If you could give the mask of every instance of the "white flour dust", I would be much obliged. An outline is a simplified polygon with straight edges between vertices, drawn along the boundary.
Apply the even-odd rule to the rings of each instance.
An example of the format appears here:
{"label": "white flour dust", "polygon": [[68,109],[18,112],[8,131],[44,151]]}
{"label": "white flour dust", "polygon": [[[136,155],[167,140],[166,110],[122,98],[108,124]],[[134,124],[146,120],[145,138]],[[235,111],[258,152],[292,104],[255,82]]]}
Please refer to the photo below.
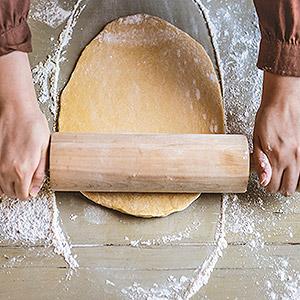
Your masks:
{"label": "white flour dust", "polygon": [[72,11],[66,10],[59,5],[58,0],[39,0],[41,1],[36,1],[32,3],[31,9],[30,16],[33,20],[38,21],[49,26],[53,28],[57,28],[59,26],[70,16],[71,12]]}
{"label": "white flour dust", "polygon": [[108,215],[109,215],[107,211],[102,209],[95,209],[95,207],[93,206],[89,206],[84,209],[84,216],[88,223],[93,224],[98,224],[96,225],[102,224],[106,224],[108,219]]}
{"label": "white flour dust", "polygon": [[140,24],[144,22],[146,16],[141,14],[136,14],[138,15],[127,16],[129,17],[121,18],[120,17],[119,22],[124,24],[126,25],[133,24],[135,25]]}
{"label": "white flour dust", "polygon": [[177,241],[181,241],[183,239],[189,239],[192,232],[197,231],[202,223],[199,221],[193,221],[191,225],[187,225],[185,229],[179,232],[178,232],[171,234],[166,234],[161,236],[154,239],[142,240],[143,239],[136,240],[132,240],[128,237],[126,235],[125,240],[126,240],[130,241],[130,245],[133,247],[149,246],[154,245],[163,245],[170,244]]}
{"label": "white flour dust", "polygon": [[[155,46],[161,44],[162,42],[166,42],[170,41],[175,38],[177,34],[175,30],[162,30],[154,34],[150,34],[145,37],[145,30],[143,27],[130,29],[130,26],[128,32],[114,32],[106,30],[101,31],[99,35],[95,38],[102,41],[112,44],[125,44],[137,46],[142,45],[150,45]],[[151,24],[159,24],[159,20],[155,18],[150,18],[149,15],[143,14],[138,14],[125,17],[119,18],[118,23],[126,25],[138,25],[144,22],[148,22]]]}
{"label": "white flour dust", "polygon": [[53,216],[51,215],[54,198],[45,186],[37,197],[27,201],[21,201],[4,197],[0,198],[0,229],[1,243],[14,242],[20,242],[29,245],[33,245],[37,243],[42,243],[49,244],[51,241],[51,224]]}
{"label": "white flour dust", "polygon": [[59,224],[59,215],[54,194],[51,190],[47,181],[37,196],[27,201],[21,201],[17,199],[13,199],[6,197],[0,197],[0,235],[1,239],[0,244],[6,244],[30,246],[42,245],[45,246],[53,246],[55,253],[62,255],[70,267],[75,269],[78,265],[76,261],[72,255],[70,247],[62,230]]}
{"label": "white flour dust", "polygon": [[[59,91],[58,86],[60,71],[60,65],[65,60],[63,56],[70,41],[72,36],[73,30],[79,16],[86,5],[81,5],[83,0],[79,0],[76,2],[64,28],[60,34],[57,42],[52,53],[50,54],[45,62],[41,62],[32,70],[34,83],[38,88],[38,98],[41,103],[46,103],[49,105],[49,109],[53,116],[54,120],[54,131],[55,129],[58,112]],[[72,269],[78,267],[76,260],[72,255],[70,246],[64,237],[64,234],[59,224],[58,218],[59,214],[56,204],[54,192],[52,194],[54,199],[53,202],[52,211],[53,217],[52,222],[55,226],[56,230],[52,239],[52,244],[56,253],[63,255],[66,261]]]}
{"label": "white flour dust", "polygon": [[64,56],[63,56],[70,41],[72,37],[73,30],[78,18],[85,7],[85,5],[82,5],[83,0],[79,0],[74,6],[66,25],[63,30],[59,36],[58,41],[54,46],[54,49],[45,62],[41,62],[32,70],[34,83],[38,88],[38,98],[41,103],[49,103],[49,109],[53,116],[55,122],[58,114],[58,110],[59,92],[58,86],[60,71],[60,67],[61,63],[65,60]]}
{"label": "white flour dust", "polygon": [[223,252],[227,246],[227,242],[225,238],[226,211],[228,199],[228,195],[223,195],[222,200],[218,226],[216,231],[215,238],[216,245],[213,250],[198,269],[196,269],[195,274],[190,280],[190,282],[185,291],[183,299],[189,299],[197,293],[203,286],[207,284],[214,269],[219,257],[223,256]]}
{"label": "white flour dust", "polygon": [[[259,288],[269,299],[299,299],[300,290],[299,286],[300,282],[300,272],[293,266],[294,261],[292,252],[291,257],[282,255],[280,251],[285,246],[279,246],[273,247],[269,245],[272,240],[276,240],[276,236],[286,236],[287,243],[293,236],[291,227],[281,227],[287,220],[290,213],[293,213],[293,204],[296,200],[296,197],[284,198],[278,195],[276,196],[266,194],[263,189],[258,186],[253,177],[247,193],[243,195],[231,195],[228,202],[226,230],[227,234],[234,234],[235,239],[242,240],[246,243],[245,247],[240,248],[241,255],[246,257],[251,257],[259,272],[259,268],[266,267],[270,268],[272,272],[263,275],[263,281],[260,280]],[[299,249],[294,250],[298,253]]]}
{"label": "white flour dust", "polygon": [[165,284],[160,284],[154,283],[150,289],[146,289],[142,287],[140,283],[134,282],[130,287],[122,289],[121,293],[129,299],[135,300],[136,299],[144,300],[153,299],[161,299],[165,300],[170,299],[176,299],[181,300],[183,295],[182,296],[182,291],[184,287],[188,286],[189,282],[189,278],[182,276],[178,279],[174,276],[170,275],[166,280]]}
{"label": "white flour dust", "polygon": [[[237,133],[246,134],[250,143],[252,139],[252,132],[254,125],[254,118],[260,102],[262,79],[262,72],[256,68],[256,62],[260,37],[257,16],[251,1],[245,0],[236,2],[224,0],[220,1],[217,9],[210,9],[213,1],[207,1],[206,7],[202,4],[201,6],[208,22],[210,23],[212,39],[216,51],[223,83],[224,102],[227,124],[227,131],[230,133]],[[248,11],[247,17],[241,17],[241,12]],[[201,3],[199,0],[194,1]]]}

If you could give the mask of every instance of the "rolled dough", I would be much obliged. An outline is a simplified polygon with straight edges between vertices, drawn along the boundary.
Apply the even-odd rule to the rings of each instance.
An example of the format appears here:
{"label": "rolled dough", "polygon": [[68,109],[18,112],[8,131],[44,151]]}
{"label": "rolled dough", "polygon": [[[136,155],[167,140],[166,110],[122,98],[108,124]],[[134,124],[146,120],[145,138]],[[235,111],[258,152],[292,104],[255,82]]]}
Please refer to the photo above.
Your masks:
{"label": "rolled dough", "polygon": [[[116,20],[107,25],[93,41],[85,48],[80,57],[69,81],[62,93],[59,121],[59,132],[139,133],[224,133],[224,114],[219,83],[211,61],[202,46],[187,34],[160,18],[147,15],[135,15]],[[200,195],[196,194],[186,194],[96,193],[84,192],[84,196],[99,204],[129,214],[142,217],[155,217],[166,216],[174,212],[183,210],[193,202]]]}

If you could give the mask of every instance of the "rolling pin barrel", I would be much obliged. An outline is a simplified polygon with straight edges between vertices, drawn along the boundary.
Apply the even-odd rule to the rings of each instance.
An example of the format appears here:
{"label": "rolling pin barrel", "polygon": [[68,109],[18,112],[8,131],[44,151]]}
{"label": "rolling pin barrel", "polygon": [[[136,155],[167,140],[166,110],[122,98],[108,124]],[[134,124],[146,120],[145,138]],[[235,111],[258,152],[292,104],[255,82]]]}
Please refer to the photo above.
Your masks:
{"label": "rolling pin barrel", "polygon": [[249,177],[249,155],[247,139],[241,135],[213,135],[186,134],[182,135],[174,134],[108,134],[54,133],[51,138],[50,153],[50,178],[52,188],[57,191],[125,192],[142,192],[195,193],[241,193],[246,191]]}

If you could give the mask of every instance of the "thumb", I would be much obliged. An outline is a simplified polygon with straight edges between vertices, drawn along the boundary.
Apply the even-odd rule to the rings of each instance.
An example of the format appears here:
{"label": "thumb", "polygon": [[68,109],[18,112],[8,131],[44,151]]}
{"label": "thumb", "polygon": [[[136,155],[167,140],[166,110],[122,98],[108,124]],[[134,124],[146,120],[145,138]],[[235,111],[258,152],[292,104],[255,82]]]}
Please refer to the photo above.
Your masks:
{"label": "thumb", "polygon": [[30,196],[34,197],[37,196],[38,193],[41,188],[45,177],[47,161],[47,149],[43,149],[41,155],[40,160],[36,170],[32,178],[31,186],[30,191]]}
{"label": "thumb", "polygon": [[260,143],[259,140],[255,139],[254,142],[254,151],[253,156],[254,158],[255,168],[259,178],[259,183],[264,187],[265,187],[270,183],[272,176],[272,169],[271,165],[267,156],[263,151]]}

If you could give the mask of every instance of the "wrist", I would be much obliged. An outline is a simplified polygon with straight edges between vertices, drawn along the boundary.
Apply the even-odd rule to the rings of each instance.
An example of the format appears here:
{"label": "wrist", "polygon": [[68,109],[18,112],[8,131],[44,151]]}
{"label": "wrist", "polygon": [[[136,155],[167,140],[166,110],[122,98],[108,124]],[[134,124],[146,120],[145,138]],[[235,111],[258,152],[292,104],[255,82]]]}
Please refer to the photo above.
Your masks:
{"label": "wrist", "polygon": [[5,110],[8,111],[13,110],[17,111],[28,110],[32,110],[38,108],[38,105],[33,84],[30,66],[27,54],[19,51],[16,51],[0,57],[0,107],[1,111]]}
{"label": "wrist", "polygon": [[19,99],[10,101],[6,101],[3,103],[1,103],[0,110],[0,115],[13,116],[20,116],[27,115],[36,116],[41,113],[41,111],[37,102],[35,101],[23,101]]}
{"label": "wrist", "polygon": [[266,82],[271,86],[275,88],[283,89],[300,88],[299,84],[300,80],[300,77],[284,76],[268,72],[265,71],[264,74],[264,82]]}
{"label": "wrist", "polygon": [[262,97],[261,106],[276,105],[287,105],[295,103],[295,104],[299,105],[300,97],[300,77],[295,77],[283,76],[266,72],[264,72],[263,93]]}

